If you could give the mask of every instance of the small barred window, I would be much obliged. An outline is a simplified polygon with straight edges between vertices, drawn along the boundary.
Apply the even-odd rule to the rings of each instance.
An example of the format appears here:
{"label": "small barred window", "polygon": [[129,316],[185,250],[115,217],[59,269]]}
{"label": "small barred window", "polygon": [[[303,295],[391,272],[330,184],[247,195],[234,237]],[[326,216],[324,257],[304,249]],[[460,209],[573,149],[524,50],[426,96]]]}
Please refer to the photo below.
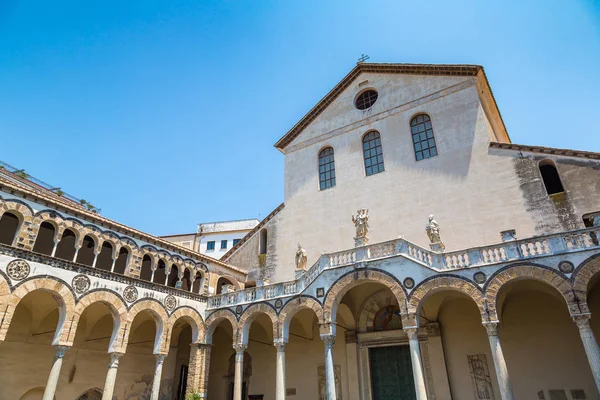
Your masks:
{"label": "small barred window", "polygon": [[328,189],[329,188],[334,187],[336,183],[335,174],[334,149],[328,146],[319,153],[319,176],[320,190]]}
{"label": "small barred window", "polygon": [[414,117],[411,121],[411,130],[415,155],[417,161],[433,157],[438,155],[436,144],[430,118],[427,114],[421,114]]}
{"label": "small barred window", "polygon": [[384,165],[380,134],[375,131],[371,131],[363,137],[363,148],[365,168],[366,175],[369,176],[384,171]]}
{"label": "small barred window", "polygon": [[365,110],[373,106],[376,101],[378,97],[377,91],[373,90],[367,90],[359,95],[356,100],[355,103],[356,108],[360,110]]}

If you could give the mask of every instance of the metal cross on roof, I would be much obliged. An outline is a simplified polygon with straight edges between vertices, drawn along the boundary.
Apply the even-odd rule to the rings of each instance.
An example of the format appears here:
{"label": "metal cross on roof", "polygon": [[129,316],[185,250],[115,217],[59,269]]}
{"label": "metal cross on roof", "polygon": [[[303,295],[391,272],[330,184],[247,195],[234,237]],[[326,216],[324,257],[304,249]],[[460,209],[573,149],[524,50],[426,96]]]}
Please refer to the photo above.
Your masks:
{"label": "metal cross on roof", "polygon": [[368,55],[362,54],[360,58],[359,58],[357,63],[361,63],[369,59],[370,57]]}

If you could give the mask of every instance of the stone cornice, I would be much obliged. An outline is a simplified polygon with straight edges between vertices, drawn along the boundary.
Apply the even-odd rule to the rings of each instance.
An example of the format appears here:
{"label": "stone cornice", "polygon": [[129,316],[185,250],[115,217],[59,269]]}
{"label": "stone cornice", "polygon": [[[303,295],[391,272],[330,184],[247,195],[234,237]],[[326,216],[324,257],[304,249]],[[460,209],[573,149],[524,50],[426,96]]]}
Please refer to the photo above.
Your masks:
{"label": "stone cornice", "polygon": [[506,143],[490,142],[489,148],[505,150],[511,150],[521,152],[528,152],[542,154],[590,159],[593,160],[600,160],[600,153],[594,152],[566,149],[555,148],[539,146],[519,145],[521,144]]}

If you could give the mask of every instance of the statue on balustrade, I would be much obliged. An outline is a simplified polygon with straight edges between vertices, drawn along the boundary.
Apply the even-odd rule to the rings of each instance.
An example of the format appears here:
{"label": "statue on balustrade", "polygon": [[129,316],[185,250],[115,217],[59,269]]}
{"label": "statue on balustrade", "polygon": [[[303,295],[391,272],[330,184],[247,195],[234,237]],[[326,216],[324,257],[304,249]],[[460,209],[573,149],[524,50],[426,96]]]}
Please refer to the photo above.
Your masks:
{"label": "statue on balustrade", "polygon": [[355,246],[360,246],[368,244],[368,239],[367,235],[369,226],[368,223],[368,209],[359,209],[356,216],[352,215],[352,221],[354,224],[356,229]]}
{"label": "statue on balustrade", "polygon": [[296,270],[306,270],[307,260],[307,254],[306,250],[302,247],[300,243],[298,243],[298,249],[296,253],[295,260]]}
{"label": "statue on balustrade", "polygon": [[430,246],[432,250],[437,251],[444,251],[445,247],[441,239],[440,232],[440,227],[436,220],[434,219],[434,215],[430,215],[428,224],[426,226],[426,232],[430,240]]}

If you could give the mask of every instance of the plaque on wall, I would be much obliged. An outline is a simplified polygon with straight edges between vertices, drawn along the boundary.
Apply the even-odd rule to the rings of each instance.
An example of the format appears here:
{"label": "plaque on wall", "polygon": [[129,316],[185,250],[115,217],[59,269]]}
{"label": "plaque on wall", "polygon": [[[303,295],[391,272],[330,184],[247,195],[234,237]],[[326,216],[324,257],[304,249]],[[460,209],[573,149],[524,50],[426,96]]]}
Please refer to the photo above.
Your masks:
{"label": "plaque on wall", "polygon": [[486,357],[484,354],[478,354],[476,355],[467,355],[467,358],[474,391],[475,399],[478,400],[493,400],[495,399]]}
{"label": "plaque on wall", "polygon": [[[325,370],[325,366],[317,366],[317,372],[318,380],[319,400],[327,400],[326,385]],[[335,365],[334,370],[336,390],[336,400],[342,400],[341,389],[342,391],[341,384],[341,368],[339,365]]]}

